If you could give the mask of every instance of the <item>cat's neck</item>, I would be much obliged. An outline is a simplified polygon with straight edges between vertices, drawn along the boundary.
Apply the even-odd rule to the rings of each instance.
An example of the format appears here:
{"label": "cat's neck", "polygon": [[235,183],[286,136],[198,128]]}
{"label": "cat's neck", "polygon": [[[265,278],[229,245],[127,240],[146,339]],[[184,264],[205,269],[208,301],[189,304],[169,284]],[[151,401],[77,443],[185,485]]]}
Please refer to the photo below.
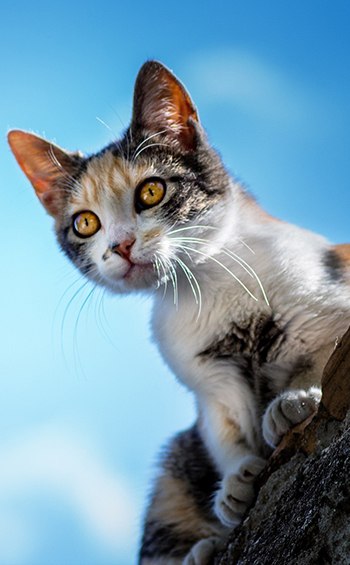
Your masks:
{"label": "cat's neck", "polygon": [[[198,316],[209,316],[218,301],[230,302],[230,312],[240,318],[244,316],[249,317],[252,313],[276,309],[276,315],[288,315],[297,303],[306,307],[314,302],[315,289],[324,283],[324,273],[321,268],[320,257],[330,248],[330,244],[321,236],[276,219],[266,214],[262,208],[236,185],[232,185],[232,198],[222,205],[216,218],[209,219],[207,233],[201,234],[199,238],[208,238],[208,246],[195,251],[195,243],[187,243],[185,247],[189,258],[184,258],[193,276],[178,266],[176,285],[170,280],[165,291],[159,288],[156,293],[157,310],[167,317],[180,309],[186,311],[187,319],[194,319]],[[309,267],[305,271],[305,263]]]}

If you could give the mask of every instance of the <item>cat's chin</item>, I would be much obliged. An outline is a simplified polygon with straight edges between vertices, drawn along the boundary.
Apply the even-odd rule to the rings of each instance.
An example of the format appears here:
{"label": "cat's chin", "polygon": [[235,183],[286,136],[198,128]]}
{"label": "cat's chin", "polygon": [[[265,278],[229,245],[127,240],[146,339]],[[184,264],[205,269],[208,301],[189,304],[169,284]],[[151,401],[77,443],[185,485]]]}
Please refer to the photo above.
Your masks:
{"label": "cat's chin", "polygon": [[126,293],[136,291],[151,291],[156,289],[158,281],[156,272],[152,263],[148,263],[146,264],[132,264],[128,270],[123,276],[123,277],[117,280],[109,279],[107,285],[113,292],[120,293]]}
{"label": "cat's chin", "polygon": [[123,277],[123,281],[126,286],[130,285],[133,288],[147,288],[154,285],[156,282],[157,278],[153,263],[148,263],[146,264],[132,264],[127,272]]}

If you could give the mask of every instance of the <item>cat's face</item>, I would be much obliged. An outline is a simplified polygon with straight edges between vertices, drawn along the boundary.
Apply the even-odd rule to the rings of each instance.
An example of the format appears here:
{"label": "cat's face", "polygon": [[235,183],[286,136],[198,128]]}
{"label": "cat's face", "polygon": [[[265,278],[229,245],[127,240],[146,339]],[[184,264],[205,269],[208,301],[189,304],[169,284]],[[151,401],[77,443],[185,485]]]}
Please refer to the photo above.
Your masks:
{"label": "cat's face", "polygon": [[[202,236],[209,221],[211,230],[220,226],[220,215],[227,193],[227,176],[218,156],[209,146],[198,120],[196,109],[181,83],[161,63],[149,62],[142,67],[135,85],[133,118],[131,125],[121,140],[113,143],[99,153],[87,158],[78,153],[68,153],[37,136],[16,130],[9,133],[9,143],[21,167],[32,183],[40,200],[46,209],[55,219],[56,234],[61,247],[76,266],[87,276],[96,282],[116,292],[153,289],[175,276],[173,271],[179,268],[188,279],[187,263],[201,262],[205,249],[199,240]],[[198,238],[196,242],[190,240],[190,236]],[[191,246],[197,250],[189,252]]]}

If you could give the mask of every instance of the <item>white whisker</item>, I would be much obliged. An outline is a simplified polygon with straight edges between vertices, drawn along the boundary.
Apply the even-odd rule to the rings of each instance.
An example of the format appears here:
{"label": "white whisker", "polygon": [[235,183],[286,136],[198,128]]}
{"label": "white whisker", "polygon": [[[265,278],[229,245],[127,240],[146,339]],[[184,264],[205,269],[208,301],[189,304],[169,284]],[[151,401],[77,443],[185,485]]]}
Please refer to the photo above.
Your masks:
{"label": "white whisker", "polygon": [[159,261],[156,255],[154,253],[154,263],[156,268],[157,278],[157,288],[159,288],[161,284],[160,278],[160,274]]}
{"label": "white whisker", "polygon": [[234,278],[255,301],[259,301],[258,300],[254,295],[239,278],[235,274],[216,258],[208,254],[191,247],[184,245],[178,244],[178,247],[185,250],[186,249],[191,252],[193,252],[210,259],[214,262],[216,263],[224,269],[228,274]]}
{"label": "white whisker", "polygon": [[223,252],[228,256],[230,257],[235,261],[242,266],[242,268],[248,272],[252,277],[254,277],[257,282],[259,286],[265,301],[268,306],[269,306],[269,302],[265,291],[261,281],[259,277],[252,267],[244,260],[233,252],[227,249],[228,248],[223,248]]}
{"label": "white whisker", "polygon": [[53,146],[51,143],[50,146],[49,151],[45,153],[47,156],[59,171],[64,173],[65,181],[69,180],[71,183],[71,187],[74,191],[75,188],[81,188],[81,186],[75,178],[71,175],[68,172],[59,161],[56,156],[54,152]]}
{"label": "white whisker", "polygon": [[[229,257],[242,267],[248,275],[256,280],[262,293],[264,299],[267,305],[269,305],[269,302],[261,281],[259,277],[252,267],[243,259],[235,253],[224,246],[220,251]],[[207,240],[202,238],[190,237],[182,237],[180,238],[171,238],[171,241],[177,241],[187,243],[201,243],[209,246],[212,243]],[[207,257],[211,257],[209,253]]]}
{"label": "white whisker", "polygon": [[106,290],[103,288],[99,288],[99,293],[98,297],[95,301],[95,309],[94,313],[97,326],[101,334],[108,343],[115,349],[117,349],[116,345],[113,342],[107,330],[107,329],[111,329],[108,321],[104,307],[104,300],[106,296]]}
{"label": "white whisker", "polygon": [[[192,272],[188,267],[179,257],[175,256],[174,259],[181,267],[189,283],[193,293],[196,303],[198,306],[198,312],[196,321],[198,321],[201,313],[202,307],[202,299],[200,287],[198,282],[196,278]],[[193,284],[192,282],[193,279]]]}
{"label": "white whisker", "polygon": [[155,144],[151,144],[147,145],[138,151],[134,157],[133,158],[131,162],[133,163],[140,154],[142,152],[147,149],[151,147],[162,146],[167,146],[167,144],[163,143],[153,143]]}
{"label": "white whisker", "polygon": [[[220,231],[220,228],[212,226],[206,225],[202,225],[198,224],[200,225],[190,226],[186,226],[181,228],[177,228],[176,230],[165,231],[167,235],[172,235],[172,234],[187,230],[200,229],[208,229]],[[255,251],[243,240],[240,238],[236,238],[240,243],[248,249],[251,253],[255,255]]]}
{"label": "white whisker", "polygon": [[[112,133],[113,137],[112,143],[118,148],[122,161],[123,168],[124,174],[126,171],[126,161],[123,148],[122,147],[121,142],[116,139],[118,136],[114,130],[107,124],[101,119],[97,116],[96,115],[96,119],[103,125]],[[118,117],[120,120],[119,116]],[[128,144],[128,139],[127,142]]]}
{"label": "white whisker", "polygon": [[89,301],[89,300],[94,293],[97,287],[95,285],[89,292],[82,304],[79,310],[76,320],[73,333],[73,351],[74,363],[77,373],[79,367],[82,375],[85,376],[85,372],[84,369],[79,352],[78,341],[78,329],[79,321],[83,312],[84,308]]}
{"label": "white whisker", "polygon": [[152,134],[149,136],[138,145],[133,154],[131,159],[131,163],[133,163],[137,156],[139,149],[146,143],[151,139],[166,132],[166,130],[162,130],[162,131]]}
{"label": "white whisker", "polygon": [[114,135],[116,134],[112,131],[111,127],[106,124],[102,119],[97,116],[96,115],[96,119],[103,125]]}
{"label": "white whisker", "polygon": [[[248,263],[247,263],[237,255],[226,248],[221,248],[220,251],[221,252],[228,256],[236,262],[253,278],[257,278],[257,276],[253,270]],[[199,238],[191,237],[183,237],[181,238],[170,238],[174,241],[178,241],[188,243],[202,243],[209,246],[212,244],[208,240]]]}
{"label": "white whisker", "polygon": [[[113,137],[112,143],[116,146],[119,151],[122,160],[123,172],[126,173],[126,160],[123,147],[122,146],[121,140],[117,140],[118,136],[115,131],[102,120],[98,117],[95,118],[101,123],[112,133]],[[128,139],[127,141],[127,147],[128,145]],[[118,117],[120,120],[119,116]]]}
{"label": "white whisker", "polygon": [[[162,260],[159,256],[157,256],[157,260],[159,263],[159,264],[163,271],[164,275],[163,274],[164,283],[164,291],[163,298],[165,297],[167,289],[168,280],[167,271],[163,261]],[[161,280],[160,279],[160,283],[161,285],[163,281]]]}
{"label": "white whisker", "polygon": [[170,279],[172,283],[174,296],[174,303],[176,307],[177,310],[178,306],[178,286],[177,275],[176,270],[170,258],[166,257],[158,251],[158,257],[161,256],[163,262],[167,266]]}
{"label": "white whisker", "polygon": [[166,232],[167,235],[171,235],[175,233],[179,233],[179,232],[187,230],[200,229],[209,229],[216,230],[220,229],[212,226],[202,225],[197,225],[195,226],[187,226],[180,228],[174,229],[176,230],[171,230]]}
{"label": "white whisker", "polygon": [[169,272],[171,279],[173,287],[174,295],[174,304],[177,311],[178,305],[178,285],[176,269],[170,259],[168,260],[169,264]]}

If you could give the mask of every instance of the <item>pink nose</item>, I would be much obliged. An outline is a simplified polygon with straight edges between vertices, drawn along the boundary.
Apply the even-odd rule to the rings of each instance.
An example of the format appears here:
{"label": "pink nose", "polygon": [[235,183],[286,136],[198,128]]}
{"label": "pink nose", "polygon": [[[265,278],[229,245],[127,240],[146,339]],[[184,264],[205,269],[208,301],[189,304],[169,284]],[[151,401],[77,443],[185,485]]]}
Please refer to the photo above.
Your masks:
{"label": "pink nose", "polygon": [[127,260],[130,260],[130,255],[131,249],[133,245],[135,242],[135,240],[128,239],[120,243],[116,243],[112,245],[111,246],[111,251],[119,255],[123,258]]}

